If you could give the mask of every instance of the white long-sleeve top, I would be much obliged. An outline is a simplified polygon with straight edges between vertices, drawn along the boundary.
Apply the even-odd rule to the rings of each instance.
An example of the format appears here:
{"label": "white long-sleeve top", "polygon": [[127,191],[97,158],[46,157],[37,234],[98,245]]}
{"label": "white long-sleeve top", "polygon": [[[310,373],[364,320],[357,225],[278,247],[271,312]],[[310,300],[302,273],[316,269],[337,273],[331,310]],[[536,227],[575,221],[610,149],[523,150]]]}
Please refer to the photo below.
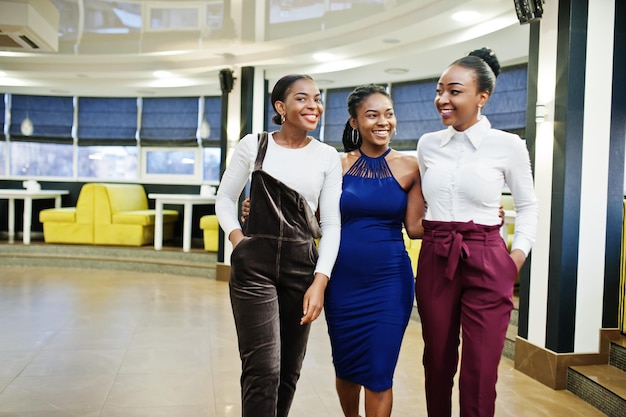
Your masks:
{"label": "white long-sleeve top", "polygon": [[471,220],[478,224],[489,225],[501,224],[501,220],[498,216],[501,196],[505,183],[509,188],[513,197],[516,210],[515,229],[511,250],[520,248],[527,256],[535,240],[538,217],[538,209],[528,151],[524,142],[519,136],[492,128],[490,123],[484,115],[481,120],[463,132],[458,132],[452,127],[439,131],[425,134],[418,140],[417,153],[422,181],[422,188],[427,208],[425,216],[426,220],[467,222]]}
{"label": "white long-sleeve top", "polygon": [[[342,187],[342,172],[339,154],[334,148],[317,140],[313,140],[303,148],[293,149],[280,146],[273,140],[273,131],[268,136],[268,148],[261,168],[270,175],[300,193],[306,200],[314,213],[319,205],[322,234],[318,247],[319,256],[315,270],[329,277],[336,259],[339,247],[341,222],[339,203]],[[228,167],[221,180],[217,193],[215,208],[219,223],[228,238],[233,230],[241,228],[238,218],[238,199],[254,168],[258,146],[258,134],[249,134],[240,140],[234,151]]]}

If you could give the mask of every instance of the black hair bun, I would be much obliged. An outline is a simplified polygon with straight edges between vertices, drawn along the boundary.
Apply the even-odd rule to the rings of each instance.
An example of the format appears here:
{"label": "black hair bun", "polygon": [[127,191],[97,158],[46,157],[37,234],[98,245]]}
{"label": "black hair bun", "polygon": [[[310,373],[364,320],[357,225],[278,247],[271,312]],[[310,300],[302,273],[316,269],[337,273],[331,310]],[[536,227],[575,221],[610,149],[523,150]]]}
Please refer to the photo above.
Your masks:
{"label": "black hair bun", "polygon": [[482,59],[492,70],[497,77],[500,72],[500,65],[494,51],[489,48],[483,47],[484,48],[477,49],[473,51],[468,54],[470,56],[475,56]]}

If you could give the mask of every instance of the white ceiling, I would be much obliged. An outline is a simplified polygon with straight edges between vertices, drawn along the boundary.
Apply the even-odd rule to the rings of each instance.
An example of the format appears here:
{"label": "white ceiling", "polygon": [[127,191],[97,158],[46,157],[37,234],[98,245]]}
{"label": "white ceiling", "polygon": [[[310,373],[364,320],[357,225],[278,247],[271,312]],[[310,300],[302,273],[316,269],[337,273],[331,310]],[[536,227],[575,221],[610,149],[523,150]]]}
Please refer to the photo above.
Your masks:
{"label": "white ceiling", "polygon": [[[106,0],[0,0],[0,3],[26,3],[29,8],[41,1],[51,2],[61,12],[57,52],[23,52],[0,47],[0,93],[87,96],[161,96],[216,95],[221,94],[218,76],[220,69],[251,66],[263,71],[270,84],[286,73],[306,73],[312,75],[323,88],[349,87],[368,82],[393,82],[436,77],[453,60],[478,47],[487,46],[495,50],[503,66],[527,62],[529,26],[518,23],[513,0],[323,0],[182,0],[176,1],[142,0],[111,1]],[[205,21],[204,10],[225,10],[226,20],[218,19],[223,31],[212,30],[206,23],[189,30],[150,30],[150,14],[154,7],[199,10],[201,21]],[[266,10],[277,11],[271,16],[288,19],[301,14],[309,17],[325,7],[352,7],[324,25],[321,18],[296,21],[276,36],[279,26],[267,23]],[[452,14],[461,11],[478,11],[478,20],[454,21]],[[140,11],[140,19],[134,19],[119,8],[121,3]],[[98,8],[100,17],[116,14],[107,26],[89,14]],[[327,62],[317,62],[313,55],[319,52],[332,53],[334,58]],[[19,22],[22,16],[0,16],[0,25],[10,20]],[[392,75],[384,70],[401,67],[406,73]],[[167,71],[170,77],[156,78],[155,70]],[[232,19],[234,31],[226,31],[228,16]],[[97,31],[96,23],[109,32]],[[164,14],[158,22],[169,22]],[[282,3],[285,7],[279,11],[276,3]]]}

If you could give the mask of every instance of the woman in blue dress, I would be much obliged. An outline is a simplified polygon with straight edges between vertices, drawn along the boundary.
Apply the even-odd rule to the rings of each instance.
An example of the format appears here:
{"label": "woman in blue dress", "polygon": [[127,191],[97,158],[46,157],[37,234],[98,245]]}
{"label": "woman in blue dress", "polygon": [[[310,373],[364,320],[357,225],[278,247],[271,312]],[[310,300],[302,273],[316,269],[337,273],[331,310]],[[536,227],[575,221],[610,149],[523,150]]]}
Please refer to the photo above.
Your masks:
{"label": "woman in blue dress", "polygon": [[[421,224],[424,213],[420,176],[416,156],[399,153],[389,147],[391,136],[395,133],[396,121],[391,98],[383,87],[372,84],[355,88],[348,98],[348,109],[350,116],[343,133],[344,154],[342,154],[343,186],[340,202],[342,226],[339,254],[326,289],[324,305],[336,375],[336,388],[345,417],[358,417],[361,389],[365,390],[365,417],[387,417],[391,415],[392,403],[392,380],[405,330],[413,308],[414,286],[414,275],[402,236],[403,224],[410,238],[421,237],[423,230]],[[245,219],[250,205],[245,200],[241,209]]]}
{"label": "woman in blue dress", "polygon": [[403,241],[402,230],[403,225],[411,238],[421,237],[423,230],[421,225],[424,209],[419,170],[415,156],[403,154],[390,148],[390,140],[395,131],[396,123],[392,100],[383,87],[372,84],[355,88],[348,98],[349,119],[344,130],[343,141],[346,152],[342,155],[343,187],[340,203],[342,226],[339,254],[326,290],[325,311],[336,373],[336,388],[345,417],[358,417],[361,388],[365,390],[365,409],[367,417],[390,416],[392,407],[392,380],[405,330],[413,308],[414,272]]}

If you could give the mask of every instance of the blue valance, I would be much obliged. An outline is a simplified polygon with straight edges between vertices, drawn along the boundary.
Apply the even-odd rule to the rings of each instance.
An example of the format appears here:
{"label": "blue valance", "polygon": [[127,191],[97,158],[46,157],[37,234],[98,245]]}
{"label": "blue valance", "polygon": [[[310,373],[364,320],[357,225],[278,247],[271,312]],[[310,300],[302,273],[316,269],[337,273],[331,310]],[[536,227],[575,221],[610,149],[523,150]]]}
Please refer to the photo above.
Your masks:
{"label": "blue valance", "polygon": [[201,138],[203,146],[207,147],[210,146],[220,146],[220,137],[222,113],[221,107],[222,103],[221,96],[211,96],[209,97],[204,97],[204,116],[203,120],[208,123],[210,130],[210,134],[208,138]]}
{"label": "blue valance", "polygon": [[[72,97],[33,96],[16,95],[11,95],[11,122],[9,130],[11,140],[16,141],[48,142],[55,143],[73,143],[72,132],[74,109]],[[31,135],[24,135],[21,130],[22,121],[28,117],[32,121],[33,131]]]}
{"label": "blue valance", "polygon": [[[393,84],[391,90],[397,122],[397,132],[392,138],[394,143],[393,147],[400,149],[405,147],[414,149],[417,140],[425,133],[442,129],[441,121],[434,104],[437,80],[432,79],[412,82]],[[404,141],[406,146],[401,146],[399,142]]]}
{"label": "blue valance", "polygon": [[483,112],[488,118],[494,128],[510,131],[525,128],[526,124],[527,82],[527,65],[505,68],[498,77],[494,93],[490,98]]}
{"label": "blue valance", "polygon": [[324,142],[331,144],[339,149],[343,149],[342,140],[344,127],[350,116],[347,109],[347,98],[354,89],[353,86],[349,88],[335,89],[328,89],[325,106]]}
{"label": "blue valance", "polygon": [[5,121],[6,121],[5,113],[6,109],[5,102],[6,95],[4,94],[0,94],[0,125],[2,128],[2,134],[4,134]]}
{"label": "blue valance", "polygon": [[140,137],[141,145],[148,146],[197,146],[198,142],[197,138],[199,101],[198,97],[170,97],[166,98],[143,98]]}
{"label": "blue valance", "polygon": [[129,146],[136,145],[137,119],[137,98],[102,98],[80,97],[78,101],[78,145],[102,145]]}

